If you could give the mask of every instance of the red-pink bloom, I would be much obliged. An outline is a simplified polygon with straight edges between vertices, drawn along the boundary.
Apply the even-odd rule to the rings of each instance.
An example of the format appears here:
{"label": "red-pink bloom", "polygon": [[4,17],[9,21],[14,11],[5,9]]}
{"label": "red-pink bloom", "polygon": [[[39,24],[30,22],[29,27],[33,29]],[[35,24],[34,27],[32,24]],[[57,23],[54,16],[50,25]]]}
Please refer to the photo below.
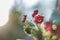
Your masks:
{"label": "red-pink bloom", "polygon": [[32,15],[33,19],[35,16],[33,13]]}
{"label": "red-pink bloom", "polygon": [[52,31],[52,28],[50,27],[47,28],[48,31]]}
{"label": "red-pink bloom", "polygon": [[49,22],[47,22],[43,25],[45,25],[45,27],[48,31],[52,31],[52,24]]}
{"label": "red-pink bloom", "polygon": [[34,10],[34,13],[32,15],[33,18],[38,14],[38,10]]}
{"label": "red-pink bloom", "polygon": [[44,16],[36,15],[38,16],[35,16],[34,22],[37,24],[41,24],[43,22],[44,18]]}
{"label": "red-pink bloom", "polygon": [[34,10],[34,13],[37,14],[38,12],[38,10]]}
{"label": "red-pink bloom", "polygon": [[56,9],[60,9],[60,5],[56,7],[58,8]]}
{"label": "red-pink bloom", "polygon": [[22,22],[23,23],[25,23],[27,15],[24,15]]}

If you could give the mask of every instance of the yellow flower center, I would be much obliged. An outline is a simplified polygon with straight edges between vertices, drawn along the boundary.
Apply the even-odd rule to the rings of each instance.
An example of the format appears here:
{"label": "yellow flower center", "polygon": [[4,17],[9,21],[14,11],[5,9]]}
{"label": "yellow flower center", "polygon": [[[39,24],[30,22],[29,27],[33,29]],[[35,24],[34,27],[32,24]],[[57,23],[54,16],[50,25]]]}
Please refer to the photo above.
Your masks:
{"label": "yellow flower center", "polygon": [[41,22],[42,21],[40,17],[38,20],[38,22]]}

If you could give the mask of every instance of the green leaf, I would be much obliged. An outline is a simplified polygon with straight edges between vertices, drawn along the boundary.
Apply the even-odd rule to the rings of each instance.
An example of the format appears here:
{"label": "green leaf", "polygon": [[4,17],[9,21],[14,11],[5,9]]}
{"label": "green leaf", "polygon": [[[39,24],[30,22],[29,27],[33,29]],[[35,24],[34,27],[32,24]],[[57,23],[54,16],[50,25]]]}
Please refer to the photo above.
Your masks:
{"label": "green leaf", "polygon": [[31,28],[27,28],[23,30],[28,34],[31,34]]}
{"label": "green leaf", "polygon": [[42,34],[41,30],[32,29],[31,32],[33,35],[35,37],[39,40],[44,40],[44,38]]}
{"label": "green leaf", "polygon": [[24,32],[28,33],[26,34],[31,34],[31,29],[29,24],[25,24],[24,27]]}

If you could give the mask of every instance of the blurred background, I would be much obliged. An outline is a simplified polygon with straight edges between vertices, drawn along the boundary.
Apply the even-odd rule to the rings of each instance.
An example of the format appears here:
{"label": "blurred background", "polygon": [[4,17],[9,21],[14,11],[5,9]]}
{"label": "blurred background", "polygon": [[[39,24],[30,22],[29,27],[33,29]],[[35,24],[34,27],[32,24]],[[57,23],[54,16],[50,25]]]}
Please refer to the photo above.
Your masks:
{"label": "blurred background", "polygon": [[21,20],[22,16],[26,14],[27,15],[28,15],[27,19],[29,20],[32,19],[31,13],[32,15],[33,11],[33,10],[38,9],[39,11],[39,13],[37,14],[44,15],[45,19],[44,17],[44,22],[49,21],[49,19],[52,19],[54,23],[56,23],[60,24],[60,13],[58,9],[56,12],[56,8],[59,4],[60,6],[60,0],[0,0],[0,40],[13,40],[20,39],[33,40],[33,37],[32,36],[30,37],[25,34],[23,30],[23,23],[22,25]]}

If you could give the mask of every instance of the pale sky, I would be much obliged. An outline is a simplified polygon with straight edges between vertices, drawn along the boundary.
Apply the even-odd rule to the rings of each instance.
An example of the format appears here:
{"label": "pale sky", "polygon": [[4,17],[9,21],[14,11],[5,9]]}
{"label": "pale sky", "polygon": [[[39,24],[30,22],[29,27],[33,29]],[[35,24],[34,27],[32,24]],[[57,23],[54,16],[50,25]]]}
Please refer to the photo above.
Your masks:
{"label": "pale sky", "polygon": [[[25,13],[22,13],[28,15],[27,19],[28,17],[29,21],[32,17],[31,16],[33,11],[32,10],[38,9],[39,11],[38,15],[39,14],[45,15],[44,16],[44,22],[49,21],[50,18],[54,11],[56,7],[56,4],[57,0],[20,0],[22,2],[18,3],[17,1],[17,5],[19,5],[18,9],[21,10],[23,10],[21,11]],[[18,0],[16,0],[18,1],[20,1]],[[48,18],[47,16],[48,14]]]}
{"label": "pale sky", "polygon": [[14,0],[0,0],[0,26],[4,25],[8,22],[9,10],[10,9],[14,2]]}
{"label": "pale sky", "polygon": [[[52,14],[54,9],[55,9],[56,3],[57,0],[16,0],[18,6],[19,5],[19,7],[17,7],[19,10],[25,11],[24,13],[28,15],[29,20],[32,13],[33,7],[34,9],[36,8],[39,9],[39,11],[41,11],[45,17],[46,22],[47,20],[49,20],[50,17],[51,17]],[[8,22],[9,19],[8,19],[8,16],[9,16],[9,10],[12,6],[14,4],[15,0],[0,0],[0,26],[5,25]],[[38,6],[39,8],[37,8]],[[41,14],[40,12],[39,14]],[[48,15],[48,17],[47,16]],[[20,9],[19,8],[20,8]],[[28,10],[27,10],[28,9]],[[30,9],[31,9],[31,10]]]}

